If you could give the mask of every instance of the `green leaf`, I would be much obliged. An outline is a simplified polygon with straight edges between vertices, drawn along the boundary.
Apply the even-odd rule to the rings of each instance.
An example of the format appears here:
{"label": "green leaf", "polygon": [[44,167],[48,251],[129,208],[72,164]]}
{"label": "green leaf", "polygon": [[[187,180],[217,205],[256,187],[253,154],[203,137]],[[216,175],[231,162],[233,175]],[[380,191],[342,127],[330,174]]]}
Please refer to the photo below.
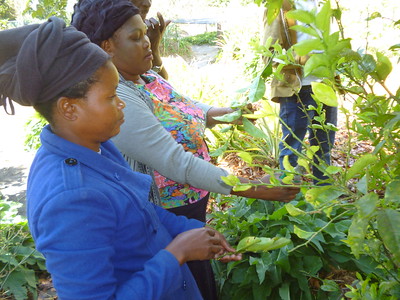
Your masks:
{"label": "green leaf", "polygon": [[376,68],[376,62],[373,56],[369,54],[367,54],[362,56],[362,59],[359,66],[362,71],[369,74],[370,73],[372,73]]}
{"label": "green leaf", "polygon": [[312,90],[315,97],[315,98],[324,104],[329,106],[336,107],[338,106],[338,103],[337,96],[334,90],[329,86],[323,83],[319,82],[313,82],[311,84],[312,86]]}
{"label": "green leaf", "polygon": [[295,170],[293,166],[291,164],[289,160],[289,156],[287,154],[285,157],[284,155],[283,161],[283,165],[284,169],[289,171],[291,172],[295,172]]}
{"label": "green leaf", "polygon": [[365,155],[359,158],[353,165],[353,166],[348,169],[346,175],[346,180],[348,180],[352,178],[358,174],[363,174],[365,168],[374,164],[377,162],[378,158],[376,155],[370,154],[365,154]]}
{"label": "green leaf", "polygon": [[234,121],[239,119],[240,118],[242,113],[241,110],[236,110],[232,112],[224,115],[223,116],[213,117],[215,119],[224,122],[230,123]]}
{"label": "green leaf", "polygon": [[330,25],[331,19],[330,21],[331,13],[331,7],[330,2],[329,0],[325,2],[325,3],[316,16],[316,22],[315,20],[316,27],[322,31],[325,35],[329,35],[330,31]]}
{"label": "green leaf", "polygon": [[310,53],[311,51],[316,50],[324,50],[324,48],[322,42],[318,39],[308,39],[303,41],[296,43],[298,44],[293,45],[293,47],[296,53],[301,56],[304,56]]}
{"label": "green leaf", "polygon": [[339,173],[342,169],[342,168],[335,166],[329,165],[331,166],[328,166],[325,170],[326,173],[329,174],[335,174]]}
{"label": "green leaf", "polygon": [[369,218],[361,217],[357,214],[355,214],[352,219],[352,223],[349,228],[348,237],[347,242],[351,248],[354,255],[357,259],[359,258],[361,253],[363,253],[364,245],[364,241],[369,221]]}
{"label": "green leaf", "polygon": [[248,236],[239,241],[236,250],[238,252],[243,252],[247,251],[254,252],[266,252],[277,249],[281,248],[289,244],[291,240],[286,238],[280,237],[271,238],[261,237]]}
{"label": "green leaf", "polygon": [[237,253],[238,252],[247,250],[250,246],[257,243],[261,241],[261,239],[257,237],[252,236],[248,236],[240,240],[236,248]]}
{"label": "green leaf", "polygon": [[223,176],[221,177],[222,181],[228,185],[233,186],[234,186],[239,183],[240,183],[240,180],[235,176],[231,174],[230,173],[227,177]]}
{"label": "green leaf", "polygon": [[264,67],[264,69],[261,73],[261,78],[266,79],[271,75],[273,71],[272,66],[272,59],[271,59],[268,64]]}
{"label": "green leaf", "polygon": [[299,237],[306,240],[310,238],[315,232],[311,232],[305,231],[301,229],[295,225],[294,226],[294,233]]}
{"label": "green leaf", "polygon": [[376,53],[377,57],[377,61],[376,70],[378,78],[381,81],[385,81],[387,77],[390,73],[392,70],[392,66],[391,62],[388,57],[384,56],[382,53],[378,52]]}
{"label": "green leaf", "polygon": [[382,17],[380,13],[378,12],[374,12],[365,20],[369,21],[377,18],[381,18]]}
{"label": "green leaf", "polygon": [[318,32],[312,27],[305,26],[299,25],[293,25],[295,26],[291,26],[290,29],[307,34],[314,37],[319,38],[320,36]]}
{"label": "green leaf", "polygon": [[281,287],[279,289],[279,296],[280,296],[282,300],[291,300],[290,291],[290,287],[289,283],[283,283]]}
{"label": "green leaf", "polygon": [[282,4],[283,0],[270,0],[268,1],[267,20],[268,24],[272,24],[272,23],[275,19],[279,13],[282,6]]}
{"label": "green leaf", "polygon": [[317,206],[323,203],[325,203],[336,199],[343,194],[343,191],[336,187],[332,186],[323,186],[319,187],[315,187],[311,189],[308,190],[305,195],[305,199],[310,203],[315,206]]}
{"label": "green leaf", "polygon": [[260,129],[258,128],[251,122],[248,119],[244,118],[242,119],[244,129],[247,133],[254,137],[264,139],[264,138],[268,138],[264,132]]}
{"label": "green leaf", "polygon": [[242,152],[238,152],[238,156],[244,161],[249,164],[251,164],[253,160],[253,158],[251,154],[247,152],[241,151]]}
{"label": "green leaf", "polygon": [[386,188],[385,195],[385,202],[389,203],[392,202],[398,202],[398,200],[400,193],[400,180],[394,180],[394,181],[388,184]]}
{"label": "green leaf", "polygon": [[355,202],[355,206],[357,207],[359,217],[364,218],[364,217],[369,218],[374,212],[377,207],[379,199],[378,195],[372,192],[368,194],[359,199]]}
{"label": "green leaf", "polygon": [[233,187],[233,191],[245,191],[251,188],[253,186],[249,184],[238,184],[240,185],[236,185]]}
{"label": "green leaf", "polygon": [[393,45],[388,49],[394,51],[398,49],[400,49],[400,44],[396,44],[394,45]]}
{"label": "green leaf", "polygon": [[340,291],[340,288],[336,282],[332,280],[328,280],[327,279],[323,280],[323,285],[321,287],[322,290],[328,292],[333,292]]}
{"label": "green leaf", "polygon": [[324,54],[314,54],[309,58],[304,66],[304,75],[307,76],[311,74],[318,77],[331,77],[332,73],[328,67],[327,66],[328,59],[326,54],[322,53]]}
{"label": "green leaf", "polygon": [[300,10],[292,10],[288,12],[287,11],[286,17],[289,19],[294,19],[302,23],[306,24],[310,24],[314,23],[315,19],[315,17],[313,13],[308,11]]}
{"label": "green leaf", "polygon": [[250,86],[250,89],[248,97],[248,98],[251,104],[252,103],[259,101],[264,95],[266,90],[265,80],[260,76],[257,76],[253,81]]}
{"label": "green leaf", "polygon": [[379,212],[377,220],[378,228],[379,235],[380,235],[386,248],[390,251],[394,258],[397,264],[400,264],[400,212],[392,209],[385,209]]}
{"label": "green leaf", "polygon": [[288,212],[291,216],[296,216],[305,214],[306,213],[302,210],[296,207],[292,204],[291,203],[287,203],[286,205],[285,203],[285,207]]}
{"label": "green leaf", "polygon": [[286,176],[282,179],[282,182],[285,184],[289,184],[287,185],[293,184],[294,175],[292,174],[290,174]]}

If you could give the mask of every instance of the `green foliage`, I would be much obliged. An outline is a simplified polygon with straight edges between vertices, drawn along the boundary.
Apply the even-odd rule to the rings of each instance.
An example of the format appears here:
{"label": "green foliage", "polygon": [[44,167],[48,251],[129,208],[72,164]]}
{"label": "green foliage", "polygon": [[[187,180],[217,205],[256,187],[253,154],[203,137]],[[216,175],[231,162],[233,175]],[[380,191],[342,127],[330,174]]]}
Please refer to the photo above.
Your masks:
{"label": "green foliage", "polygon": [[179,55],[186,58],[191,56],[192,53],[190,43],[186,40],[181,37],[182,33],[178,26],[175,24],[170,24],[166,29],[162,39],[160,47],[161,55],[164,56],[175,55]]}
{"label": "green foliage", "polygon": [[41,270],[45,270],[44,259],[42,255],[35,249],[33,241],[29,232],[28,226],[26,221],[20,221],[20,217],[17,216],[17,209],[19,205],[10,201],[0,199],[0,291],[0,296],[12,296],[17,300],[23,300],[28,299],[28,295],[33,296],[35,300],[37,297],[36,287],[38,279],[37,272]]}
{"label": "green foliage", "polygon": [[16,12],[13,1],[9,0],[0,0],[0,20],[15,20],[16,16]]}
{"label": "green foliage", "polygon": [[46,20],[51,17],[54,16],[58,17],[64,20],[68,25],[70,22],[70,14],[66,11],[68,0],[40,0],[36,1],[32,0],[28,0],[26,6],[26,10],[25,8],[24,14],[28,14],[37,19]]}
{"label": "green foliage", "polygon": [[[245,298],[258,299],[267,296],[272,299],[288,299],[295,294],[297,298],[330,297],[326,292],[335,292],[340,294],[338,284],[328,280],[322,280],[323,284],[318,292],[312,293],[308,288],[303,270],[306,263],[300,261],[312,253],[312,261],[321,263],[313,271],[306,274],[315,278],[331,264],[337,268],[356,271],[361,275],[347,296],[356,299],[397,299],[400,280],[399,274],[400,206],[398,195],[400,184],[400,90],[393,92],[385,83],[393,69],[391,59],[381,51],[366,53],[352,50],[351,39],[343,39],[343,32],[331,32],[329,17],[333,16],[340,21],[340,8],[333,10],[327,0],[319,12],[296,10],[287,14],[305,25],[296,25],[293,29],[310,35],[312,39],[297,44],[287,51],[278,44],[268,43],[255,49],[270,60],[263,70],[258,70],[250,86],[243,91],[242,103],[232,105],[239,108],[263,99],[265,84],[272,77],[283,81],[281,71],[284,66],[297,65],[296,56],[308,54],[309,58],[303,68],[305,74],[321,78],[321,82],[312,84],[313,96],[318,106],[305,108],[318,111],[317,122],[324,124],[323,104],[339,106],[338,94],[344,92],[353,105],[352,111],[345,107],[340,108],[347,121],[345,125],[350,133],[348,148],[356,141],[370,141],[373,148],[372,152],[352,154],[348,151],[344,168],[317,163],[311,160],[316,149],[304,143],[305,153],[296,153],[299,157],[299,164],[307,171],[304,175],[287,162],[284,181],[290,184],[297,174],[307,181],[301,182],[304,200],[285,205],[285,209],[278,207],[266,209],[255,202],[244,205],[239,201],[225,211],[214,215],[215,226],[229,236],[233,244],[248,236],[270,238],[279,237],[290,238],[292,243],[274,253],[255,254],[257,258],[245,256],[244,261],[225,266],[216,264],[216,271],[223,299],[238,299]],[[313,186],[308,183],[312,177],[309,166],[317,167],[329,177],[329,186]],[[301,253],[287,274],[276,266],[281,254],[289,258],[297,253]],[[330,232],[324,231],[332,225],[336,226],[336,222],[340,222],[340,239],[331,244],[328,239]],[[243,121],[242,129],[255,139],[265,138],[252,126],[243,126],[249,122]],[[241,156],[249,165],[258,166],[252,156],[252,151],[241,150]],[[317,125],[310,127],[337,130],[334,125]],[[277,1],[266,1],[266,7],[276,10]],[[279,220],[279,230],[274,231],[274,223],[268,222]],[[234,177],[227,179],[233,186],[238,185]],[[274,174],[271,168],[260,166],[269,174]],[[269,285],[261,285],[266,277]],[[330,249],[340,249],[336,254]],[[299,271],[303,277],[294,276]],[[391,47],[391,51],[397,51],[397,47]],[[272,61],[277,65],[271,68]],[[308,223],[310,217],[314,221]]]}
{"label": "green foliage", "polygon": [[29,132],[26,136],[25,142],[25,146],[26,150],[30,151],[33,150],[37,150],[40,146],[41,145],[40,138],[40,134],[44,126],[49,123],[37,112],[26,122],[26,127],[29,128],[28,132]]}
{"label": "green foliage", "polygon": [[184,37],[182,41],[186,41],[192,45],[206,45],[206,44],[210,45],[214,45],[216,42],[218,35],[219,34],[216,31],[212,32],[207,32],[193,36]]}
{"label": "green foliage", "polygon": [[[346,237],[352,211],[347,209],[347,205],[337,206],[332,209],[329,218],[318,206],[317,210],[301,196],[287,204],[275,203],[252,199],[217,196],[217,203],[220,209],[211,214],[212,224],[215,228],[223,233],[231,244],[236,246],[240,253],[245,250],[242,261],[225,264],[215,261],[213,265],[220,290],[220,299],[339,299],[346,290],[339,287],[339,282],[334,284],[327,281],[321,276],[328,276],[338,269],[345,269],[351,275],[351,271],[361,270],[365,272],[380,272],[376,269],[376,262],[364,255],[357,259],[352,255],[351,249],[341,241]],[[325,285],[324,289],[316,291],[309,283],[310,279],[316,279]],[[256,244],[257,238],[261,243],[262,249],[269,252],[260,251]]]}

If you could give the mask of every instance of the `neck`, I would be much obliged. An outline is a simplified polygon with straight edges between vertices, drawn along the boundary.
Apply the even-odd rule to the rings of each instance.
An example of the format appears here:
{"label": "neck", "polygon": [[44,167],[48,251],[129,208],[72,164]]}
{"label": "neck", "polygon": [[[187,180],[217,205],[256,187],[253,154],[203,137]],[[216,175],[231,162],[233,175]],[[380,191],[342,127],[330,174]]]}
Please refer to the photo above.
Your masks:
{"label": "neck", "polygon": [[136,75],[124,73],[125,72],[121,72],[121,74],[125,80],[131,81],[136,84],[145,84],[144,80],[143,80],[139,74]]}

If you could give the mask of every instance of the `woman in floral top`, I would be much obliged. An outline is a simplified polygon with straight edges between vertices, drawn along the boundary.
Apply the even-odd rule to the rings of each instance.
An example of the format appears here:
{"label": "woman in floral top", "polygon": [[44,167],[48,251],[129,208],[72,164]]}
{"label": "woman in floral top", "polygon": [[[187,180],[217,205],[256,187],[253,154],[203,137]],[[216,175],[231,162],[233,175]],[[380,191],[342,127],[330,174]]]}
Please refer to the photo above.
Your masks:
{"label": "woman in floral top", "polygon": [[[197,106],[192,100],[180,94],[167,82],[162,77],[152,73],[145,73],[142,77],[146,83],[137,85],[139,89],[146,92],[153,102],[154,108],[154,114],[163,127],[167,130],[178,143],[182,145],[185,151],[193,153],[193,155],[207,161],[211,161],[208,151],[207,146],[203,138],[205,127],[205,116],[203,110]],[[161,202],[162,207],[168,209],[179,207],[194,203],[207,196],[208,191],[194,187],[188,184],[182,184],[167,178],[155,170],[155,180],[160,192]]]}
{"label": "woman in floral top", "polygon": [[[227,176],[228,172],[210,163],[207,148],[203,139],[204,128],[220,123],[213,118],[233,111],[232,109],[214,107],[195,102],[179,94],[157,74],[151,71],[153,57],[149,40],[146,34],[147,28],[138,14],[124,19],[112,9],[115,3],[131,3],[127,0],[106,0],[100,1],[80,0],[76,6],[71,24],[88,35],[91,41],[101,46],[111,57],[121,77],[117,90],[118,96],[126,102],[125,113],[125,120],[120,133],[113,141],[134,170],[152,175],[159,187],[153,186],[150,198],[153,202],[166,208],[176,214],[205,221],[208,196],[208,192],[213,192],[286,202],[292,200],[299,191],[299,188],[290,188],[259,186],[240,192],[235,192],[221,180],[221,176]],[[204,299],[217,299],[216,286],[209,261],[195,261],[188,264]],[[99,6],[106,19],[97,22]],[[250,182],[246,179],[239,178],[243,182]]]}

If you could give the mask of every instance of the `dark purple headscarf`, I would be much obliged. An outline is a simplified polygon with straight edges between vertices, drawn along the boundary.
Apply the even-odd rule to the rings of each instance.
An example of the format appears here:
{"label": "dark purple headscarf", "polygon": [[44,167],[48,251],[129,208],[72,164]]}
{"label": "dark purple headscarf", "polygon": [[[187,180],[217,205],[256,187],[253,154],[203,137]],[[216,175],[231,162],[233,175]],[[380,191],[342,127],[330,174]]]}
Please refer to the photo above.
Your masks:
{"label": "dark purple headscarf", "polygon": [[96,45],[90,42],[86,35],[71,26],[66,27],[64,21],[58,18],[52,17],[46,23],[25,26],[0,32],[0,104],[6,108],[8,97],[12,113],[14,112],[11,100],[25,106],[31,106],[49,101],[71,86],[89,77],[109,59],[109,55]]}
{"label": "dark purple headscarf", "polygon": [[135,15],[139,14],[139,9],[128,0],[80,0],[76,5],[75,3],[71,24],[81,31],[85,33],[92,42],[100,45],[102,41],[109,39],[128,19]]}

